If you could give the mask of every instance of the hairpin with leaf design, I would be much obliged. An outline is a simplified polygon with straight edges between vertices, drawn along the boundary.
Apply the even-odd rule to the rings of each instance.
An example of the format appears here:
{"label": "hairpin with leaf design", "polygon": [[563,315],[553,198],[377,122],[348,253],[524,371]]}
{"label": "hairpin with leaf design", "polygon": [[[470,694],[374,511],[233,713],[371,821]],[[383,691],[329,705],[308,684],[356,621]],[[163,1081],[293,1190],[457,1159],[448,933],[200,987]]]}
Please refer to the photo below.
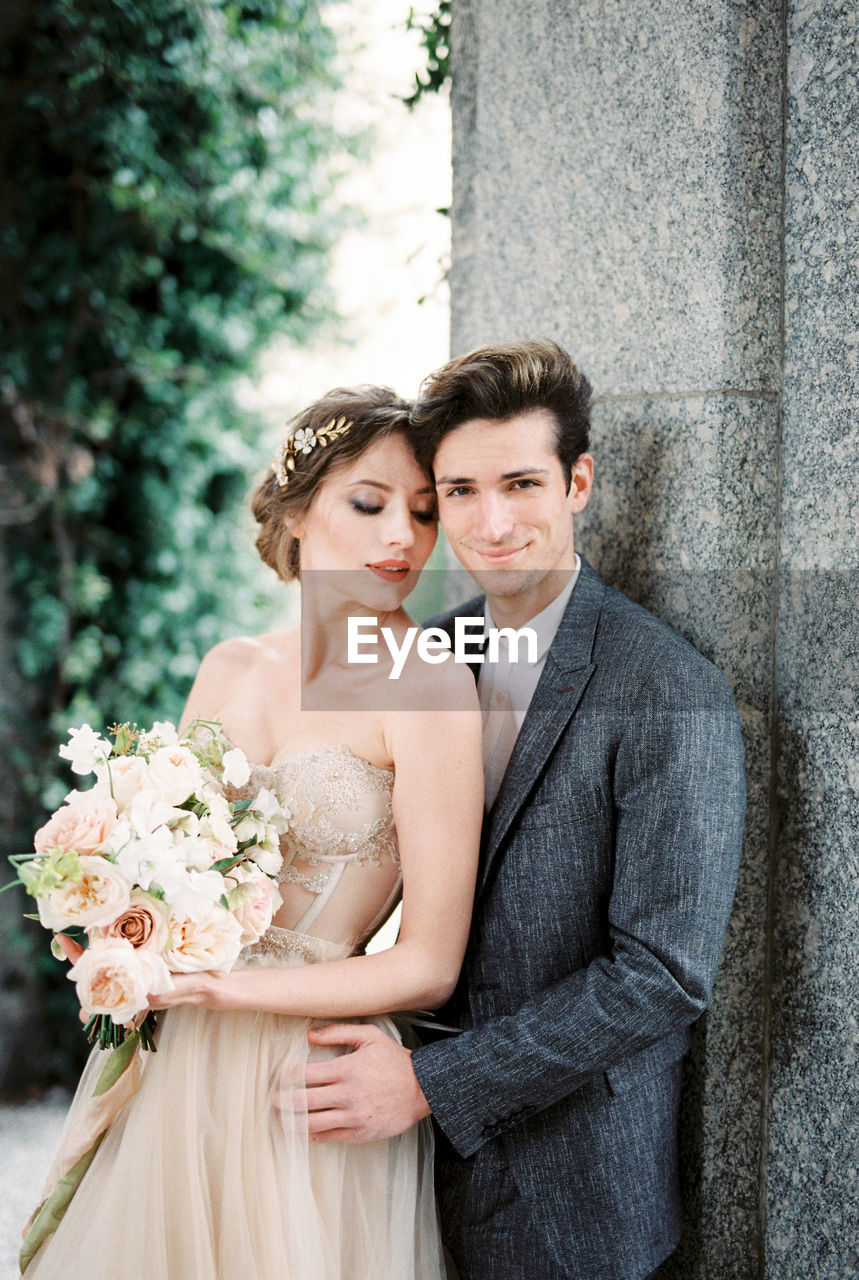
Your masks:
{"label": "hairpin with leaf design", "polygon": [[326,447],[330,441],[346,433],[353,424],[348,418],[342,416],[333,418],[316,430],[302,427],[289,436],[278,451],[271,465],[280,488],[287,487],[291,474],[295,471],[297,455],[309,455],[316,446]]}

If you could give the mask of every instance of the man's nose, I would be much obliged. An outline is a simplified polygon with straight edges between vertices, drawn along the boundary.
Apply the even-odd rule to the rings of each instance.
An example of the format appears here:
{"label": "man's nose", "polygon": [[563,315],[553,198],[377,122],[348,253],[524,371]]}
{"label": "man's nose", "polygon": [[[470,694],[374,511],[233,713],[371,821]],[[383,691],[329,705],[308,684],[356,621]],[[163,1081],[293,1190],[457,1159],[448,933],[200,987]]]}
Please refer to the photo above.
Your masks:
{"label": "man's nose", "polygon": [[514,515],[509,506],[501,495],[489,493],[481,496],[475,509],[473,532],[483,541],[493,543],[501,541],[510,534],[514,525]]}

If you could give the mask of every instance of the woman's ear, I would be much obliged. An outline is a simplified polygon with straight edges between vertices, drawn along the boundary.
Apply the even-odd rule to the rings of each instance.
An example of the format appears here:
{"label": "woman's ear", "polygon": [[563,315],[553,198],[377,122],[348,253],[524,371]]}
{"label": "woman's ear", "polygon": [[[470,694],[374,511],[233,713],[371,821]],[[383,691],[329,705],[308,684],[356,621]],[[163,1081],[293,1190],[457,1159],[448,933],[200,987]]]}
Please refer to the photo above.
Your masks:
{"label": "woman's ear", "polygon": [[303,535],[306,524],[306,513],[297,513],[283,518],[284,527],[289,535],[293,538],[300,541]]}

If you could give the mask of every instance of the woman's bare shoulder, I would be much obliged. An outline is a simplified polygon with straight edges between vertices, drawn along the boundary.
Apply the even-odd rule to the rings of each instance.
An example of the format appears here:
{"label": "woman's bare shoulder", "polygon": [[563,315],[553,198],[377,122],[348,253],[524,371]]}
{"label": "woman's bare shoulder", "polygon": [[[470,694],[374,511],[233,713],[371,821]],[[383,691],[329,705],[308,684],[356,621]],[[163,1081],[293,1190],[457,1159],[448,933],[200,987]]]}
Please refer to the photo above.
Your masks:
{"label": "woman's bare shoulder", "polygon": [[200,670],[208,674],[221,675],[246,672],[252,668],[272,662],[281,663],[297,650],[298,629],[294,628],[255,636],[238,636],[222,641],[207,652],[202,661]]}

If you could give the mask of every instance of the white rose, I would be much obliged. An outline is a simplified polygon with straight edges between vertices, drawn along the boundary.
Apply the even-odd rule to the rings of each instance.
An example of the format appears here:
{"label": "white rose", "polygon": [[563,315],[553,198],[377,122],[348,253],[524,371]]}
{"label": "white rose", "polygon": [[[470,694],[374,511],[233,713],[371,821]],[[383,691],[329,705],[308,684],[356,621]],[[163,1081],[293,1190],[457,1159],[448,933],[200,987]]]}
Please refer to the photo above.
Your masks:
{"label": "white rose", "polygon": [[128,940],[111,938],[92,943],[66,975],[75,982],[79,1001],[86,1014],[110,1015],[115,1024],[123,1024],[148,1007],[148,995],[170,990],[173,985],[166,963],[153,951],[134,947]]}
{"label": "white rose", "polygon": [[101,856],[86,855],[79,858],[78,865],[82,874],[79,880],[61,885],[46,897],[36,899],[42,926],[54,930],[75,925],[85,928],[92,925],[109,924],[127,908],[130,897],[130,886],[121,870]]}
{"label": "white rose", "polygon": [[206,970],[231,968],[242,947],[242,927],[229,911],[219,905],[213,909],[207,918],[200,921],[174,911],[170,919],[171,945],[164,955],[165,962],[172,972],[198,972]]}
{"label": "white rose", "polygon": [[239,748],[232,748],[224,753],[222,763],[222,780],[225,785],[240,788],[246,784],[250,777],[250,766],[244,753]]}
{"label": "white rose", "polygon": [[76,729],[69,729],[70,744],[60,746],[59,751],[60,757],[70,761],[72,772],[84,775],[92,772],[97,762],[103,761],[111,755],[112,745],[96,733],[87,723]]}
{"label": "white rose", "polygon": [[150,758],[147,771],[149,786],[153,787],[168,805],[177,806],[188,800],[203,783],[203,771],[194,753],[187,747],[180,744],[160,747]]}
{"label": "white rose", "polygon": [[120,811],[126,809],[132,802],[136,794],[147,786],[147,761],[140,756],[130,755],[112,757],[106,764],[96,766],[95,772],[100,789],[107,789],[108,794],[112,794]]}
{"label": "white rose", "polygon": [[259,870],[242,865],[231,870],[227,877],[237,885],[230,893],[228,898],[231,912],[242,928],[241,943],[245,945],[256,941],[269,928],[274,913],[281,904],[281,896],[275,883]]}

